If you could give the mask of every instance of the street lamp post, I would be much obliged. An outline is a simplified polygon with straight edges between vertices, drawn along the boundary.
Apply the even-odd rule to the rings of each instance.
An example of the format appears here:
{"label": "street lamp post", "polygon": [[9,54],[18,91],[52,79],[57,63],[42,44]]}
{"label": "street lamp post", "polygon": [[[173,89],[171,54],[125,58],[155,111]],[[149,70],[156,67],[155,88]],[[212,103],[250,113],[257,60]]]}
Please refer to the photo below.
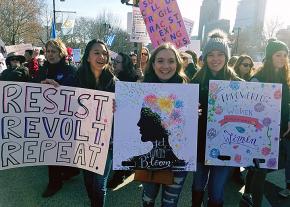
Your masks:
{"label": "street lamp post", "polygon": [[[55,0],[53,0],[53,19],[55,25],[56,23],[56,13],[55,4]],[[63,2],[66,0],[59,0]]]}
{"label": "street lamp post", "polygon": [[236,42],[235,47],[235,54],[238,54],[238,51],[239,39],[241,28],[240,27],[236,27],[238,28],[234,28],[233,30],[235,34],[235,30],[237,30]]}

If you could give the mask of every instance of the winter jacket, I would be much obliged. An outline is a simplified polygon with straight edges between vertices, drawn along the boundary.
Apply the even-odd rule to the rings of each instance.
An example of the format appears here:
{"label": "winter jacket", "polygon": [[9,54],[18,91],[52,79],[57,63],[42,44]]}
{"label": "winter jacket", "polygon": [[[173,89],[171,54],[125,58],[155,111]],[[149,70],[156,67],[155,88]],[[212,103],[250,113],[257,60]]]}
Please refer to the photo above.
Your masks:
{"label": "winter jacket", "polygon": [[56,64],[50,64],[49,62],[45,62],[43,68],[42,66],[39,70],[39,75],[37,78],[33,79],[33,82],[40,82],[43,80],[48,79],[52,79],[59,83],[60,85],[65,86],[76,86],[75,75],[76,75],[76,71],[77,69],[73,66],[69,65],[66,63],[64,57],[61,61]]}
{"label": "winter jacket", "polygon": [[29,71],[27,67],[22,66],[15,68],[13,68],[10,66],[2,72],[0,78],[0,80],[5,81],[10,81],[23,82],[27,82],[30,80]]}
{"label": "winter jacket", "polygon": [[[289,110],[290,106],[289,100],[290,101],[289,96],[290,98],[289,90],[289,86],[284,80],[282,76],[282,74],[277,74],[279,81],[276,82],[283,84],[282,85],[282,96],[281,111],[280,130],[280,137],[287,131],[288,127],[288,122],[290,122],[290,112],[289,114],[290,108]],[[257,74],[252,77],[250,81],[253,82],[265,82],[265,81],[261,73],[258,72]],[[289,139],[290,139],[289,133],[286,137]]]}
{"label": "winter jacket", "polygon": [[[197,161],[203,163],[204,163],[205,159],[206,136],[207,119],[208,107],[208,101],[209,85],[209,81],[212,80],[225,80],[225,77],[223,76],[224,72],[224,70],[219,71],[218,75],[217,76],[213,76],[209,69],[205,68],[200,70],[206,70],[205,80],[203,83],[201,79],[196,76],[193,78],[191,82],[194,83],[199,84],[199,101],[200,105],[199,109],[201,109],[203,113],[199,116],[198,123],[198,141],[197,150],[198,148],[197,157]],[[232,78],[230,79],[239,81],[243,79],[236,77]]]}

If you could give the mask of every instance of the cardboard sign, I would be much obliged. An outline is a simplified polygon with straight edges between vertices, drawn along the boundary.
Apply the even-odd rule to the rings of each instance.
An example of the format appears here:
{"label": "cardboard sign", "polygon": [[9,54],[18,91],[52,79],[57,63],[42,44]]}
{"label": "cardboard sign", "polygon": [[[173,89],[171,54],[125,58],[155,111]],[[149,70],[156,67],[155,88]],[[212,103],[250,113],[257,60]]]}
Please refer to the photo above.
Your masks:
{"label": "cardboard sign", "polygon": [[207,117],[206,150],[205,161],[207,165],[238,166],[254,166],[254,159],[259,160],[261,168],[278,169],[279,142],[281,106],[282,88],[281,84],[261,83],[233,81],[215,81],[211,80],[209,84],[208,113]]}
{"label": "cardboard sign", "polygon": [[[115,113],[114,124],[113,168],[114,170],[145,169],[155,170],[168,169],[184,171],[195,171],[196,167],[197,126],[198,114],[198,85],[192,84],[168,84],[164,83],[160,84],[146,83],[131,83],[118,81],[116,85],[116,101],[117,109]],[[192,96],[187,95],[192,93]]]}
{"label": "cardboard sign", "polygon": [[150,38],[147,32],[145,23],[144,22],[142,15],[139,8],[137,7],[132,7],[133,10],[132,15],[132,25],[130,35],[130,42],[137,42],[146,43],[150,42]]}
{"label": "cardboard sign", "polygon": [[25,50],[32,50],[33,48],[32,44],[20,44],[18,45],[14,45],[6,46],[7,53],[15,52],[19,54],[19,55],[23,55],[25,54]]}
{"label": "cardboard sign", "polygon": [[66,87],[62,86],[55,88],[49,85],[43,84],[0,82],[0,96],[3,97],[0,109],[1,119],[1,130],[0,151],[1,155],[0,170],[20,167],[42,165],[54,165],[69,166],[81,168],[100,174],[104,172],[111,134],[112,114],[112,101],[115,96],[111,93],[79,88]]}
{"label": "cardboard sign", "polygon": [[162,1],[156,0],[140,0],[139,6],[148,32],[152,43],[154,48],[161,44],[165,42],[170,42],[174,44],[178,48],[182,47],[188,44],[190,44],[190,40],[187,33],[181,14],[179,10],[177,2],[174,0],[166,0]]}

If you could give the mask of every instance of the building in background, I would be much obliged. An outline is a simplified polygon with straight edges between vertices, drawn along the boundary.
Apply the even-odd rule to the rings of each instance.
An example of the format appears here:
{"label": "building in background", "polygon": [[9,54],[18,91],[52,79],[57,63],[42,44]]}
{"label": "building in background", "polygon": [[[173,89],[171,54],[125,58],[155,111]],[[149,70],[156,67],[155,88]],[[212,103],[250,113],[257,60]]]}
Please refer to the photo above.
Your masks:
{"label": "building in background", "polygon": [[264,25],[265,15],[266,6],[267,0],[240,0],[237,7],[236,17],[235,24],[234,28],[240,28],[242,29],[251,27],[252,28],[260,27]]}
{"label": "building in background", "polygon": [[286,29],[282,29],[278,30],[276,35],[277,39],[278,39],[284,42],[288,45],[289,48],[290,46],[290,25],[288,25]]}
{"label": "building in background", "polygon": [[236,18],[233,30],[232,31],[232,54],[239,55],[245,53],[249,55],[256,61],[261,61],[261,57],[263,57],[263,53],[265,45],[264,44],[265,40],[264,31],[265,13],[267,2],[267,0],[239,0],[236,13]]}
{"label": "building in background", "polygon": [[218,19],[220,20],[215,20],[209,23],[206,23],[204,27],[204,37],[202,43],[202,45],[203,47],[206,42],[208,38],[208,34],[212,31],[216,29],[222,30],[223,31],[227,34],[229,33],[230,29],[230,20],[224,19]]}
{"label": "building in background", "polygon": [[202,4],[200,8],[200,14],[199,23],[198,36],[199,40],[203,41],[204,33],[204,27],[205,25],[210,23],[219,19],[220,15],[221,7],[221,0],[203,0]]}

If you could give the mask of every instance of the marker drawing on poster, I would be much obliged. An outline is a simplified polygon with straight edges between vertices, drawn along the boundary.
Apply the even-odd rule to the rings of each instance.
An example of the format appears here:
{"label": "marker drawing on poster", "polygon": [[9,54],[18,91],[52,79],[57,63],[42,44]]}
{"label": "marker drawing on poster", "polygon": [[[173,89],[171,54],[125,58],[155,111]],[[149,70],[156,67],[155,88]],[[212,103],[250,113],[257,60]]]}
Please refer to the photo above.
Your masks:
{"label": "marker drawing on poster", "polygon": [[[168,169],[186,171],[195,171],[196,167],[197,126],[198,112],[198,85],[190,84],[191,85],[179,84],[160,84],[117,82],[116,87],[116,100],[117,110],[115,114],[113,158],[113,169],[118,170],[145,169],[153,170]],[[192,93],[192,97],[187,95]]]}
{"label": "marker drawing on poster", "polygon": [[205,161],[207,165],[236,166],[254,166],[253,159],[260,160],[260,168],[278,169],[279,140],[282,89],[281,84],[261,83],[233,81],[210,81],[209,86],[207,136],[206,154]]}
{"label": "marker drawing on poster", "polygon": [[20,167],[42,165],[52,165],[69,166],[81,168],[103,175],[107,156],[111,134],[112,116],[112,102],[114,94],[106,92],[102,92],[94,90],[61,86],[56,88],[45,84],[23,83],[0,82],[0,96],[3,98],[0,106],[1,122],[1,131],[0,150],[1,155],[0,170]]}

